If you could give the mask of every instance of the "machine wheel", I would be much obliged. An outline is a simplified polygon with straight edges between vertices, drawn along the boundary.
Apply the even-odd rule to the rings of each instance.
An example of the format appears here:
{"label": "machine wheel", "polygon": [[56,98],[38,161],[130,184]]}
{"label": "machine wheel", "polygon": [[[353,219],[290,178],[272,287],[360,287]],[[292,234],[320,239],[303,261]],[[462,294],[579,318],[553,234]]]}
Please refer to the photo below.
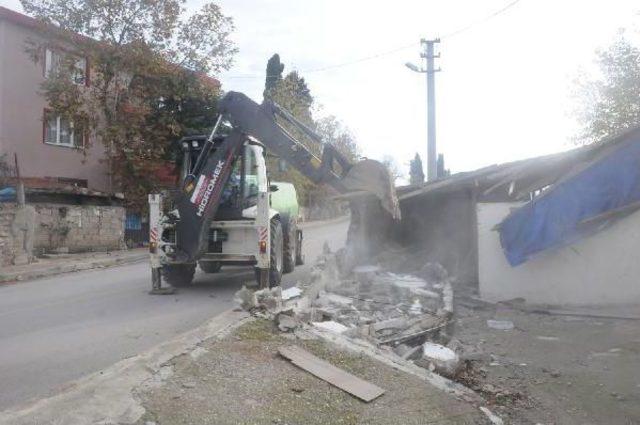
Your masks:
{"label": "machine wheel", "polygon": [[281,221],[277,218],[273,218],[270,223],[270,269],[265,269],[255,268],[255,276],[258,287],[260,287],[263,275],[265,274],[269,275],[264,278],[268,281],[269,287],[275,287],[280,285],[284,266],[283,249],[283,235]]}
{"label": "machine wheel", "polygon": [[285,227],[284,241],[283,252],[283,273],[289,273],[293,272],[297,263],[296,261],[297,247],[297,226],[290,220]]}
{"label": "machine wheel", "polygon": [[275,287],[280,285],[282,277],[284,264],[283,248],[284,242],[282,226],[279,218],[273,218],[270,223],[270,258],[269,281],[269,287]]}
{"label": "machine wheel", "polygon": [[191,264],[170,264],[162,266],[162,276],[166,282],[175,287],[185,287],[191,285],[194,276],[196,265],[195,263]]}
{"label": "machine wheel", "polygon": [[222,266],[220,262],[204,261],[200,261],[198,264],[201,270],[206,273],[217,273],[221,270],[221,266]]}

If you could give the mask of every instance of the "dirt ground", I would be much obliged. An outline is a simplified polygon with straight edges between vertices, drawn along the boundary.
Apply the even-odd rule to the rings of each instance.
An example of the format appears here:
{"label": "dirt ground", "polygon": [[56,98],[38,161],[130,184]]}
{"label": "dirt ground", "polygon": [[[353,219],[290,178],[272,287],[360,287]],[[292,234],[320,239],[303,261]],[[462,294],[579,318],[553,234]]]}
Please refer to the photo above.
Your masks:
{"label": "dirt ground", "polygon": [[[363,356],[345,352],[318,340],[292,340],[277,332],[270,321],[258,320],[244,325],[232,334],[220,340],[209,340],[192,354],[176,358],[166,368],[166,378],[161,383],[138,394],[147,411],[139,424],[273,424],[485,424],[490,423],[477,408],[433,387],[414,376],[403,373]],[[296,344],[339,367],[379,386],[386,390],[385,394],[370,403],[365,403],[298,368],[277,354],[278,346]],[[197,361],[193,359],[194,354],[199,354]]]}
{"label": "dirt ground", "polygon": [[[519,307],[500,304],[493,306],[473,306],[461,300],[457,304],[455,336],[467,350],[475,351],[477,360],[472,362],[473,367],[465,377],[467,385],[479,391],[495,405],[491,408],[508,423],[527,424],[640,424],[640,321],[545,315],[523,312]],[[515,325],[513,330],[495,330],[487,326],[487,319],[510,320]]]}

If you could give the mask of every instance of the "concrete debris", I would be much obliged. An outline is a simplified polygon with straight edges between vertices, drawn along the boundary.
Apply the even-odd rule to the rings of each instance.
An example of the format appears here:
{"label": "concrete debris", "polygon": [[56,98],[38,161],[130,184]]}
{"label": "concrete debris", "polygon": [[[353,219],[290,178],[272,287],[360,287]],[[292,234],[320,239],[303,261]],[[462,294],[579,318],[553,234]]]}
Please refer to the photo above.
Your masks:
{"label": "concrete debris", "polygon": [[422,353],[423,359],[431,363],[435,371],[445,376],[454,377],[457,373],[461,364],[459,356],[454,351],[447,347],[427,341],[422,346]]}
{"label": "concrete debris", "polygon": [[244,311],[265,310],[273,312],[279,311],[282,307],[282,291],[280,287],[262,289],[262,290],[255,291],[243,286],[241,290],[237,291],[234,296],[234,300]]}
{"label": "concrete debris", "polygon": [[276,320],[278,327],[281,332],[289,332],[293,331],[300,326],[299,321],[292,315],[288,314],[285,312],[281,312],[276,316]]}
{"label": "concrete debris", "polygon": [[492,424],[497,425],[503,425],[504,423],[502,419],[491,412],[488,408],[484,407],[482,407],[478,408],[482,411]]}
{"label": "concrete debris", "polygon": [[437,263],[428,263],[414,275],[394,273],[374,264],[354,266],[351,271],[339,269],[343,259],[340,251],[336,254],[323,254],[312,270],[311,283],[303,288],[290,288],[276,294],[278,288],[253,292],[254,299],[243,289],[236,297],[246,301],[242,304],[251,306],[254,313],[266,310],[273,315],[278,328],[292,337],[302,339],[308,326],[321,330],[325,330],[352,340],[360,340],[405,360],[410,359],[417,365],[448,377],[455,376],[461,364],[462,350],[455,347],[451,348],[431,342],[447,343],[450,338],[445,330],[453,315],[453,292],[447,271]]}
{"label": "concrete debris", "polygon": [[333,321],[325,321],[323,322],[311,322],[312,325],[321,329],[322,329],[337,333],[342,333],[350,329],[346,326],[345,326],[340,323]]}
{"label": "concrete debris", "polygon": [[244,285],[240,290],[235,293],[234,300],[243,310],[247,311],[251,310],[255,308],[257,304],[257,300],[255,295],[255,291],[249,289]]}
{"label": "concrete debris", "polygon": [[404,329],[408,326],[406,318],[398,317],[400,318],[396,318],[380,321],[375,323],[371,325],[372,330],[376,332],[381,331],[388,329]]}
{"label": "concrete debris", "polygon": [[510,330],[514,329],[514,325],[513,322],[506,320],[493,320],[489,319],[488,321],[487,319],[487,326],[492,329],[501,330]]}
{"label": "concrete debris", "polygon": [[283,292],[281,294],[282,298],[283,302],[284,301],[301,296],[303,291],[299,288],[295,286],[294,286],[281,291]]}
{"label": "concrete debris", "polygon": [[348,297],[333,293],[321,292],[317,302],[317,304],[322,305],[333,305],[341,307],[345,307],[349,306],[353,304],[353,299]]}

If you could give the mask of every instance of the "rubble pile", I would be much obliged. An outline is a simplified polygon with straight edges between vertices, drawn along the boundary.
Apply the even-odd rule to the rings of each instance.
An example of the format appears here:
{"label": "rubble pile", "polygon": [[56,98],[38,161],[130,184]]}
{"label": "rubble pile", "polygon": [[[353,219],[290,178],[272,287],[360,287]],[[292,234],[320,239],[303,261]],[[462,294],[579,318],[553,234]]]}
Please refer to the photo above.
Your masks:
{"label": "rubble pile", "polygon": [[412,361],[417,365],[451,378],[458,372],[461,362],[457,347],[449,348],[445,346],[450,340],[450,328],[453,311],[453,298],[450,279],[446,270],[440,264],[428,263],[411,275],[390,272],[376,265],[360,265],[347,272],[339,270],[339,256],[327,253],[319,258],[312,272],[312,282],[305,287],[299,286],[282,290],[278,288],[253,291],[243,289],[235,296],[243,308],[258,314],[267,314],[274,318],[280,331],[297,335],[301,329],[311,327],[339,334],[348,338],[364,340],[403,359]]}
{"label": "rubble pile", "polygon": [[347,336],[362,338],[378,345],[384,345],[394,348],[402,346],[398,349],[404,353],[428,339],[439,339],[451,316],[451,310],[445,303],[445,287],[449,285],[446,272],[442,267],[436,264],[427,264],[420,276],[397,274],[386,271],[377,266],[368,265],[356,267],[348,276],[328,283],[325,287],[311,303],[311,323],[317,326],[321,323],[332,321],[342,325],[342,330]]}

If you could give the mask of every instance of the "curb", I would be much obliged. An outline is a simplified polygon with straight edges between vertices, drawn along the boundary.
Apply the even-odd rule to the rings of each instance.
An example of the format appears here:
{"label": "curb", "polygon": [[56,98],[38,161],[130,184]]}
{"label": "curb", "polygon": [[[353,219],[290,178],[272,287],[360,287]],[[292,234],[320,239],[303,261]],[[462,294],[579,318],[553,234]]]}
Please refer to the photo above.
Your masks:
{"label": "curb", "polygon": [[170,361],[177,356],[189,353],[193,355],[202,341],[215,337],[221,338],[251,318],[248,314],[230,309],[212,318],[202,325],[171,340],[162,343],[141,354],[120,361],[105,369],[66,384],[68,389],[56,395],[38,400],[0,412],[0,424],[5,425],[60,424],[71,425],[102,424],[133,424],[141,418],[145,411],[136,395],[137,389],[161,384],[173,371]]}
{"label": "curb", "polygon": [[140,262],[148,259],[148,253],[140,253],[142,254],[124,257],[112,258],[59,265],[52,265],[51,268],[28,271],[4,273],[0,274],[0,284],[4,284],[30,280],[58,275],[73,272],[90,270],[100,268],[105,268]]}

